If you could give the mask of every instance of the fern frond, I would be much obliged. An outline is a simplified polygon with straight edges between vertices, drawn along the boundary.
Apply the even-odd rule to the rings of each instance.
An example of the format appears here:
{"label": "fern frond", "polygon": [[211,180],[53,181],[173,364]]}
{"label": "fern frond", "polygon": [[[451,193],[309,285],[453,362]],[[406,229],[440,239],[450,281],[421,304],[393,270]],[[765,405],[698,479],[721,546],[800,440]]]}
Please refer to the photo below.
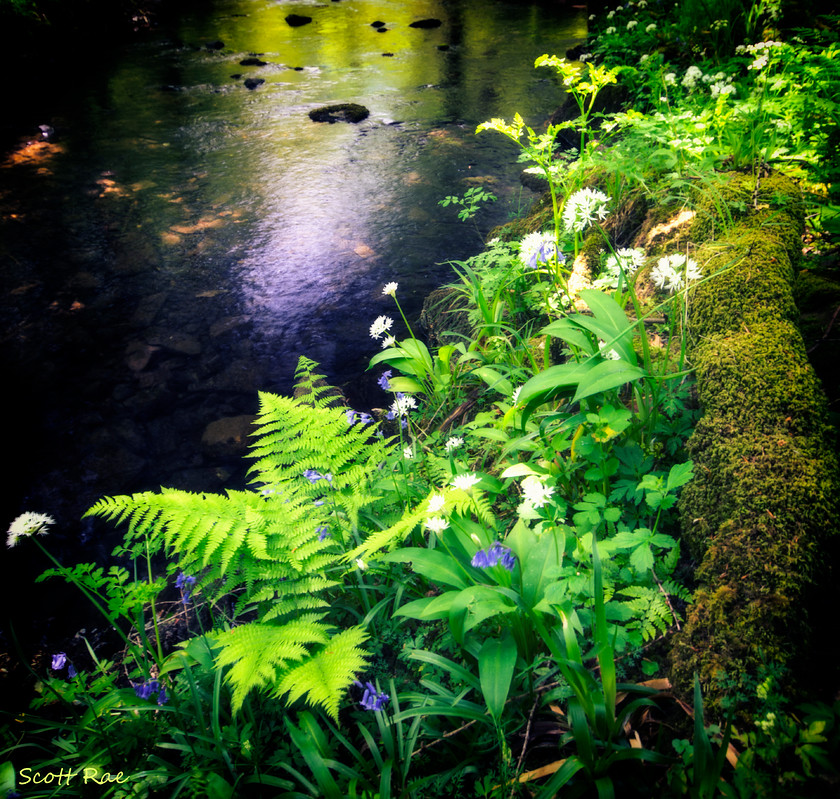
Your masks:
{"label": "fern frond", "polygon": [[279,697],[288,693],[288,702],[293,702],[305,695],[308,702],[313,705],[320,705],[337,722],[340,699],[354,678],[366,665],[367,657],[361,645],[368,637],[361,627],[352,627],[333,637],[328,644],[305,662],[287,671],[280,680],[275,693]]}

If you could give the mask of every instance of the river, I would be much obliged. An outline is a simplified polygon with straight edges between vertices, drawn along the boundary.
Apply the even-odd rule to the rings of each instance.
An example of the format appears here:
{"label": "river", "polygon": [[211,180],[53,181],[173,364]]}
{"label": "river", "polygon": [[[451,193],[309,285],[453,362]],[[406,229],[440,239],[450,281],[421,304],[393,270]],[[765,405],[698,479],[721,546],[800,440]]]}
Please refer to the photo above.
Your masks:
{"label": "river", "polygon": [[[452,276],[446,260],[466,257],[482,247],[479,233],[438,200],[483,185],[500,198],[477,217],[482,234],[528,206],[535,196],[519,185],[515,147],[495,133],[474,134],[478,122],[519,111],[535,127],[563,100],[555,75],[532,65],[543,52],[562,55],[585,35],[586,12],[555,2],[490,2],[483,0],[342,0],[338,2],[268,2],[264,0],[212,0],[136,37],[124,47],[54,76],[35,125],[0,159],[0,242],[7,479],[2,503],[4,524],[25,510],[55,517],[54,546],[65,555],[81,547],[89,558],[106,556],[115,542],[79,520],[82,512],[101,496],[162,486],[214,491],[243,484],[244,462],[201,441],[209,425],[255,413],[258,391],[289,392],[298,355],[308,355],[361,411],[376,403],[374,376],[363,375],[376,344],[367,333],[374,316],[395,311],[380,289],[395,280],[408,317],[416,318],[425,295]],[[315,107],[340,102],[360,103],[371,112],[361,123],[316,123],[307,114]],[[29,576],[21,549],[4,555],[3,583]],[[312,17],[309,24],[293,27],[285,19],[290,13]],[[441,20],[436,28],[411,27],[423,18]]]}

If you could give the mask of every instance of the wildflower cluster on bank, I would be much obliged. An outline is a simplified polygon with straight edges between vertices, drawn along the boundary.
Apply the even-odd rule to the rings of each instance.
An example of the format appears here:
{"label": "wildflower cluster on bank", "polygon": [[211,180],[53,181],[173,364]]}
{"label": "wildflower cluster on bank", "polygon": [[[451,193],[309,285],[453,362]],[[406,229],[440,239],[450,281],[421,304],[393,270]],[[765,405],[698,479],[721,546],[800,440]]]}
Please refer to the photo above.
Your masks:
{"label": "wildflower cluster on bank", "polygon": [[22,538],[30,537],[33,535],[46,535],[49,527],[55,523],[54,518],[46,514],[27,512],[20,515],[13,520],[7,532],[7,547],[11,548],[17,545],[18,541]]}
{"label": "wildflower cluster on bank", "polygon": [[681,290],[689,283],[702,279],[702,271],[694,260],[683,254],[675,254],[660,258],[650,275],[652,281],[656,287],[674,293]]}
{"label": "wildflower cluster on bank", "polygon": [[564,225],[567,231],[580,233],[596,221],[603,221],[607,215],[607,205],[609,201],[609,197],[599,190],[586,187],[577,191],[567,199],[563,209],[562,217]]}

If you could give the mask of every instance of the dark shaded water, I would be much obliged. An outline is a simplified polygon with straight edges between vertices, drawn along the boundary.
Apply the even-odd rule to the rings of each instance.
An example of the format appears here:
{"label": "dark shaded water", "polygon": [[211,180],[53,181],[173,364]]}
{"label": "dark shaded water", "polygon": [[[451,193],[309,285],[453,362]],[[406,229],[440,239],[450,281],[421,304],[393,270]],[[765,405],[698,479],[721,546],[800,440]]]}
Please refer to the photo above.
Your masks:
{"label": "dark shaded water", "polygon": [[[477,234],[437,201],[476,184],[490,187],[500,198],[480,219],[486,231],[534,199],[519,187],[515,148],[496,134],[473,135],[478,122],[519,111],[536,126],[563,98],[554,76],[531,65],[542,52],[562,54],[585,34],[585,14],[554,3],[510,3],[481,0],[353,0],[285,3],[262,0],[219,0],[147,34],[82,74],[52,75],[63,88],[39,109],[41,123],[54,129],[43,141],[35,127],[0,168],[0,246],[7,472],[2,523],[29,509],[56,517],[55,545],[83,546],[89,558],[111,549],[78,520],[99,496],[167,486],[214,491],[243,481],[242,459],[201,444],[206,427],[222,419],[255,413],[258,390],[288,392],[298,355],[307,355],[362,408],[379,400],[363,371],[376,346],[367,333],[372,318],[395,309],[380,287],[393,280],[410,318],[418,313],[423,297],[450,276],[445,259],[466,257],[481,245]],[[371,116],[359,125],[312,123],[307,112],[318,105],[351,101],[368,106]],[[3,554],[6,583],[24,560],[22,549]],[[293,29],[283,19],[291,12],[313,16],[312,24]],[[412,29],[408,23],[431,16],[443,22],[433,30]],[[252,91],[244,86],[246,77],[265,81]],[[256,54],[264,66],[241,65]]]}

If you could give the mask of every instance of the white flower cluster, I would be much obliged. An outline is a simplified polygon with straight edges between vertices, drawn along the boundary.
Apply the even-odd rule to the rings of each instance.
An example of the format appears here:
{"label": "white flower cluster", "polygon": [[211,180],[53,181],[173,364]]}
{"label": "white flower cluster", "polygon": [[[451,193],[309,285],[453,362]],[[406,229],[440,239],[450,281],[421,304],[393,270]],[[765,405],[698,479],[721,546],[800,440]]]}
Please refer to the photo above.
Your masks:
{"label": "white flower cluster", "polygon": [[389,331],[393,324],[393,319],[383,315],[376,318],[370,328],[370,336],[375,339],[379,339]]}
{"label": "white flower cluster", "polygon": [[751,70],[761,70],[766,66],[769,60],[769,49],[776,47],[783,46],[783,42],[771,41],[766,41],[748,45],[740,45],[736,47],[736,53],[741,54],[747,54],[755,56],[755,60],[747,67]]}
{"label": "white flower cluster", "polygon": [[397,393],[395,401],[391,405],[390,410],[392,418],[406,416],[410,410],[417,407],[416,402],[413,396],[400,393]]}
{"label": "white flower cluster", "polygon": [[617,288],[621,275],[622,270],[627,276],[635,273],[645,262],[645,254],[643,250],[632,248],[619,248],[615,254],[611,254],[606,260],[602,275],[595,281],[594,286],[601,288]]}
{"label": "white flower cluster", "polygon": [[20,538],[29,537],[33,535],[44,535],[48,532],[48,527],[55,523],[54,518],[45,514],[30,512],[26,512],[15,518],[10,525],[7,532],[7,547],[11,548],[15,546]]}
{"label": "white flower cluster", "polygon": [[621,358],[620,354],[613,348],[607,349],[607,343],[599,338],[598,343],[599,353],[607,360],[620,360]]}
{"label": "white flower cluster", "polygon": [[433,532],[439,535],[450,526],[448,520],[441,515],[445,507],[446,501],[445,496],[441,494],[434,494],[429,499],[427,505],[427,513],[429,514],[425,522],[425,526]]}
{"label": "white flower cluster", "polygon": [[605,30],[605,34],[610,35],[615,34],[616,32],[616,28],[612,26],[610,26]]}
{"label": "white flower cluster", "polygon": [[558,255],[557,244],[553,233],[533,232],[524,236],[519,245],[519,256],[523,263],[531,269],[536,269],[539,264],[547,264]]}
{"label": "white flower cluster", "polygon": [[540,478],[534,475],[528,475],[522,482],[523,497],[524,503],[527,509],[538,509],[544,507],[549,501],[555,489],[549,486],[546,486]]}
{"label": "white flower cluster", "polygon": [[692,65],[687,70],[681,82],[682,86],[689,88],[693,88],[696,86],[697,80],[701,78],[703,73],[696,65]]}
{"label": "white flower cluster", "polygon": [[606,205],[609,201],[609,197],[599,190],[585,188],[577,191],[569,197],[564,205],[562,216],[565,227],[568,231],[581,232],[596,220],[603,221],[607,215]]}
{"label": "white flower cluster", "polygon": [[461,446],[465,443],[463,438],[458,436],[453,436],[448,439],[445,443],[445,451],[448,453]]}
{"label": "white flower cluster", "polygon": [[702,271],[695,261],[682,254],[675,254],[661,258],[651,272],[651,279],[658,288],[667,290],[672,294],[682,289],[685,284],[702,278]]}
{"label": "white flower cluster", "polygon": [[451,484],[454,488],[469,492],[472,488],[480,482],[480,478],[474,473],[464,473],[456,476],[452,479]]}
{"label": "white flower cluster", "polygon": [[657,27],[655,23],[649,23],[651,24],[647,25],[645,29],[646,33],[651,33],[656,30],[656,26]]}
{"label": "white flower cluster", "polygon": [[637,26],[638,22],[636,20],[632,20],[627,23],[627,30],[631,30]]}

